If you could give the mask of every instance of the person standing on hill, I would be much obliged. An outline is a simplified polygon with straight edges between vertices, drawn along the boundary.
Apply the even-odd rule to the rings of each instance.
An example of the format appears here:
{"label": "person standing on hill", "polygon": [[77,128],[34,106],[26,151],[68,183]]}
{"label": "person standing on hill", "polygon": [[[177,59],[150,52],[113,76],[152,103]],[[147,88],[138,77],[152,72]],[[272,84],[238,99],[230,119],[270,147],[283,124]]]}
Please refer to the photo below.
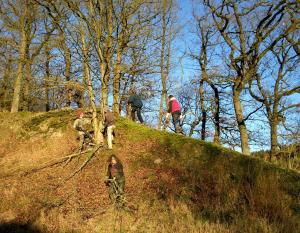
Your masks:
{"label": "person standing on hill", "polygon": [[82,150],[84,146],[84,142],[87,137],[92,143],[95,143],[93,136],[91,135],[92,131],[91,127],[91,120],[90,118],[86,118],[84,113],[82,109],[78,109],[76,113],[77,117],[78,118],[74,121],[73,128],[77,130],[78,132],[79,142],[79,146],[80,150]]}
{"label": "person standing on hill", "polygon": [[107,135],[107,137],[108,149],[112,149],[112,145],[114,138],[113,133],[114,135],[115,123],[114,116],[112,112],[107,108],[105,108],[104,111],[104,124],[106,129]]}
{"label": "person standing on hill", "polygon": [[175,132],[179,134],[183,134],[183,131],[180,124],[181,114],[181,109],[180,105],[178,101],[173,95],[169,95],[168,98],[168,109],[166,117],[166,118],[168,122],[170,118],[172,115],[172,119],[175,130]]}
{"label": "person standing on hill", "polygon": [[135,120],[135,114],[137,113],[138,120],[142,123],[144,122],[141,113],[141,109],[143,106],[143,104],[140,96],[135,93],[135,91],[131,91],[131,94],[128,100],[128,105],[132,106],[131,107],[131,117],[134,122]]}
{"label": "person standing on hill", "polygon": [[107,173],[105,181],[105,183],[109,188],[109,196],[112,202],[118,207],[120,207],[124,205],[124,197],[123,199],[125,184],[125,179],[123,170],[123,166],[120,160],[117,156],[113,154],[109,158],[107,162],[108,162]]}

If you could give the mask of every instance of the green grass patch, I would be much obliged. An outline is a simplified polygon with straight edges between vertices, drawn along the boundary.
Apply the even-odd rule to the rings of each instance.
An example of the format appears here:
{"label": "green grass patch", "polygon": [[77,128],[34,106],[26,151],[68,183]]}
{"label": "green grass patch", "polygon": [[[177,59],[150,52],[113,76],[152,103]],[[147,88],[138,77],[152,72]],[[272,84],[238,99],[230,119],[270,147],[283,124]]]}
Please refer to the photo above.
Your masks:
{"label": "green grass patch", "polygon": [[65,110],[63,111],[52,111],[40,114],[40,115],[34,117],[25,124],[24,127],[26,130],[33,131],[39,131],[41,130],[41,126],[44,124],[45,129],[47,129],[51,128],[56,129],[60,128],[65,129],[67,125],[68,122],[72,120],[71,110]]}
{"label": "green grass patch", "polygon": [[[296,173],[286,172],[282,169],[256,158],[247,156],[216,145],[170,133],[162,132],[146,128],[126,120],[121,120],[119,127],[125,126],[125,135],[136,136],[135,143],[149,138],[156,140],[157,144],[150,154],[146,153],[138,157],[135,161],[134,167],[151,170],[148,181],[148,185],[157,198],[163,200],[174,199],[189,206],[194,216],[211,221],[230,225],[237,232],[283,232],[284,227],[288,221],[288,229],[295,231],[299,225],[300,219],[299,214],[300,175]],[[162,159],[161,164],[155,164],[154,160],[158,157]],[[147,198],[154,197],[150,193]]]}

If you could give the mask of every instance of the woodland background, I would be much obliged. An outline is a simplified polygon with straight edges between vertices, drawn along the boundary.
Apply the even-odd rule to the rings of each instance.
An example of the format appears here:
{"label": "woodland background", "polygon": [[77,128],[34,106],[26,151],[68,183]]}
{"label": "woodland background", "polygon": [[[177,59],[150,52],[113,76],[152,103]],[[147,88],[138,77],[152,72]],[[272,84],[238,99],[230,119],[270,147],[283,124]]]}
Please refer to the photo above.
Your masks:
{"label": "woodland background", "polygon": [[103,107],[110,106],[116,116],[124,115],[129,91],[134,88],[142,97],[145,103],[143,113],[148,125],[161,129],[167,102],[167,95],[172,94],[178,98],[186,116],[184,124],[185,133],[189,136],[240,150],[243,154],[250,155],[250,151],[261,149],[268,151],[255,154],[265,156],[270,160],[277,158],[287,160],[295,157],[299,151],[300,125],[300,80],[299,76],[300,34],[300,3],[296,1],[260,0],[251,1],[209,0],[182,1],[168,0],[153,1],[143,0],[91,0],[87,1],[67,0],[48,1],[38,0],[2,0],[0,6],[0,110],[14,113],[20,111],[48,111],[67,107],[91,109],[96,140],[100,141],[103,111]]}

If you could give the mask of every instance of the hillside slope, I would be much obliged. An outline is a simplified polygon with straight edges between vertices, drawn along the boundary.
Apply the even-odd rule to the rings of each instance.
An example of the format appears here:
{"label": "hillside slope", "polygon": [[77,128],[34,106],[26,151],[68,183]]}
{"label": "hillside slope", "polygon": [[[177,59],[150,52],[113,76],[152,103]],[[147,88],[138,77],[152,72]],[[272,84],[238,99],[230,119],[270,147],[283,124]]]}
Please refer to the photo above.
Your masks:
{"label": "hillside slope", "polygon": [[[1,194],[0,205],[0,232],[175,232],[300,232],[300,174],[282,169],[256,159],[244,156],[230,150],[197,140],[147,128],[124,119],[120,119],[117,124],[115,149],[111,151],[102,148],[77,175],[70,177],[86,160],[88,155],[81,155],[68,162],[54,163],[76,151],[76,132],[71,128],[74,118],[74,113],[68,110],[45,113],[0,113],[0,190]],[[105,175],[107,157],[112,153],[118,155],[123,162],[126,179],[126,198],[129,208],[118,212],[111,206],[103,179]]]}

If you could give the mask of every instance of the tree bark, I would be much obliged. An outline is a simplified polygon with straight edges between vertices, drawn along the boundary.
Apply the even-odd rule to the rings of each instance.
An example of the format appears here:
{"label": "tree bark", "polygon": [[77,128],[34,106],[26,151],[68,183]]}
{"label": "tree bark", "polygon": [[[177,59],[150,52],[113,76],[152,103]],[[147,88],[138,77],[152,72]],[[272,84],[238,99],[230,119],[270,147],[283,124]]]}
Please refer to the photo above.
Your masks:
{"label": "tree bark", "polygon": [[24,111],[29,111],[30,105],[31,107],[31,103],[30,90],[32,77],[31,76],[31,64],[29,50],[29,46],[27,43],[26,50],[26,55],[25,66],[25,70],[24,75],[25,73],[24,87],[22,109]]}
{"label": "tree bark", "polygon": [[100,65],[101,69],[101,76],[102,74],[101,83],[101,101],[102,99],[101,108],[102,110],[106,107],[108,106],[108,87],[110,72],[108,71],[109,69],[107,64],[105,63],[103,63]]}
{"label": "tree bark", "polygon": [[120,111],[119,107],[120,103],[120,90],[121,72],[121,66],[122,54],[122,50],[120,47],[117,52],[117,56],[116,61],[114,72],[115,72],[113,83],[113,112],[115,116],[119,116]]}
{"label": "tree bark", "polygon": [[160,129],[162,125],[162,120],[164,113],[163,108],[164,104],[167,94],[166,85],[167,87],[167,76],[165,68],[165,54],[166,44],[167,24],[166,16],[167,12],[167,1],[165,0],[163,0],[163,4],[162,21],[162,37],[161,42],[160,61],[160,65],[161,81],[162,87],[159,112],[158,126],[157,124],[158,129]]}
{"label": "tree bark", "polygon": [[[108,107],[108,86],[110,78],[110,71],[111,73],[110,65],[112,57],[112,53],[113,31],[113,4],[111,0],[105,0],[105,18],[106,16],[105,26],[104,26],[107,31],[107,34],[106,39],[104,43],[104,55],[103,59],[100,59],[101,79],[101,86],[102,84],[101,93],[101,97],[102,101],[101,106],[102,123],[104,115],[104,108]],[[97,42],[101,43],[101,40]],[[99,47],[100,49],[100,45],[99,43]]]}
{"label": "tree bark", "polygon": [[96,144],[100,144],[103,143],[103,134],[102,134],[100,126],[101,126],[97,116],[97,112],[96,105],[95,96],[90,76],[90,72],[88,62],[88,51],[85,39],[85,35],[83,25],[81,25],[80,32],[81,39],[82,45],[83,60],[84,78],[85,81],[87,86],[91,109],[92,109],[92,122],[94,131],[94,135],[96,143]]}
{"label": "tree bark", "polygon": [[9,87],[9,82],[12,66],[12,61],[11,54],[9,54],[9,59],[8,57],[7,62],[5,65],[5,69],[3,77],[3,79],[0,91],[0,100],[1,100],[0,104],[0,108],[5,109],[9,108],[8,107],[8,103]]}
{"label": "tree bark", "polygon": [[25,60],[25,56],[27,40],[26,36],[25,27],[22,27],[20,38],[21,40],[19,47],[19,55],[17,72],[15,81],[14,86],[14,90],[12,103],[11,110],[12,113],[18,112],[19,108],[20,100],[21,89],[23,73],[23,69]]}
{"label": "tree bark", "polygon": [[122,9],[120,14],[121,16],[121,31],[118,36],[118,39],[117,44],[118,42],[117,55],[115,65],[114,73],[113,88],[113,111],[115,116],[119,116],[120,112],[120,107],[121,103],[120,98],[120,92],[121,72],[121,64],[124,51],[127,46],[128,40],[129,42],[128,21],[131,16],[127,11],[125,4],[125,0],[122,5]]}
{"label": "tree bark", "polygon": [[46,45],[45,52],[46,59],[45,66],[45,81],[44,79],[45,87],[45,109],[47,113],[50,109],[49,91],[49,87],[50,71],[50,52],[48,47]]}
{"label": "tree bark", "polygon": [[191,125],[189,133],[189,136],[190,138],[193,134],[196,127],[200,122],[201,121],[201,117],[200,116],[194,120]]}
{"label": "tree bark", "polygon": [[233,88],[233,102],[236,118],[240,134],[241,144],[242,153],[246,155],[250,155],[250,152],[248,140],[248,135],[247,128],[245,123],[245,119],[244,119],[242,107],[240,97],[241,91],[239,90],[235,87],[237,84],[235,84]]}
{"label": "tree bark", "polygon": [[[200,82],[199,92],[200,98],[200,106],[202,115],[201,116],[201,140],[204,140],[205,142],[206,136],[206,126],[207,114],[204,102],[204,92],[203,88],[204,80],[203,77]],[[202,74],[203,76],[203,73]]]}
{"label": "tree bark", "polygon": [[65,64],[65,71],[64,73],[67,84],[67,106],[71,107],[72,97],[72,88],[69,87],[68,82],[70,82],[71,78],[71,53],[69,48],[68,48],[65,40],[66,40],[63,34],[63,32],[61,32],[61,41],[62,45],[63,53]]}
{"label": "tree bark", "polygon": [[271,158],[274,157],[278,151],[278,143],[277,138],[278,138],[277,134],[278,120],[274,119],[274,116],[270,123],[270,129],[271,145],[270,159],[269,157],[270,161],[273,159]]}
{"label": "tree bark", "polygon": [[211,86],[212,90],[213,88],[215,98],[214,99],[215,105],[215,109],[213,110],[214,124],[215,129],[214,132],[214,136],[213,143],[217,144],[218,146],[220,143],[220,136],[221,132],[220,123],[220,101],[219,92],[217,88],[211,83],[208,84]]}

